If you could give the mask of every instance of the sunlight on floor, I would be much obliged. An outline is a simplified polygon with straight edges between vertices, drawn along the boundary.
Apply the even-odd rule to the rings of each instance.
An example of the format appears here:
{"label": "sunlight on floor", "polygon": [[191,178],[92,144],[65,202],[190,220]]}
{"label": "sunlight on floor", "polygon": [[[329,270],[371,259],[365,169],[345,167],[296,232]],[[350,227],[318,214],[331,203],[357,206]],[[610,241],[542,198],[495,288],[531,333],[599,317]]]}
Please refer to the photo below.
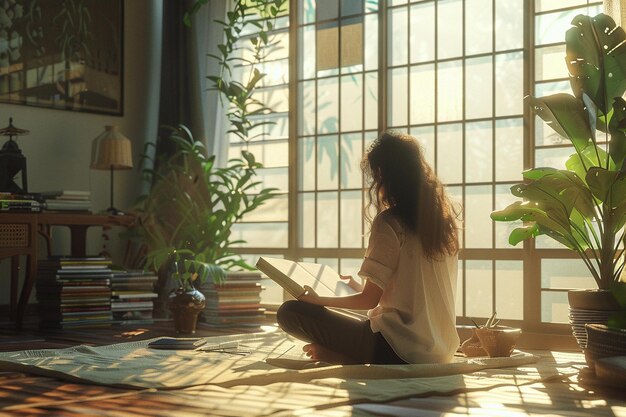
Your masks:
{"label": "sunlight on floor", "polygon": [[587,398],[581,397],[580,389],[571,390],[575,383],[571,381],[567,383],[558,382],[548,383],[538,383],[521,386],[509,386],[497,387],[488,391],[470,392],[453,396],[436,396],[425,398],[416,398],[397,401],[385,404],[365,404],[355,405],[356,409],[384,416],[444,416],[521,416],[566,415],[570,417],[585,417],[590,415],[612,417],[626,417],[626,406],[611,405],[612,401],[592,397],[595,395],[587,392]]}
{"label": "sunlight on floor", "polygon": [[586,409],[590,409],[598,407],[605,407],[608,405],[606,401],[602,399],[598,399],[596,400],[582,400],[580,403],[582,407]]}
{"label": "sunlight on floor", "polygon": [[147,329],[136,329],[136,330],[125,332],[124,332],[119,335],[114,335],[114,337],[123,337],[128,338],[138,336],[150,331]]}

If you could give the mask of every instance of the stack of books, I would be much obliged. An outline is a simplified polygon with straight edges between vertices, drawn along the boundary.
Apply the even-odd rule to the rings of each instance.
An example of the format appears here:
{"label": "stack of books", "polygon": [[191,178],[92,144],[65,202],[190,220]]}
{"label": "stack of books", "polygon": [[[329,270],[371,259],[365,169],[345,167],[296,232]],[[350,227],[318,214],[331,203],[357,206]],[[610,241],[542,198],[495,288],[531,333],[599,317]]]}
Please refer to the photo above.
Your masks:
{"label": "stack of books", "polygon": [[114,324],[153,324],[153,305],[157,295],[154,290],[154,286],[157,280],[157,276],[150,272],[136,271],[113,271],[111,285],[111,306]]}
{"label": "stack of books", "polygon": [[206,298],[206,306],[201,315],[201,320],[213,327],[258,327],[265,323],[265,309],[261,307],[261,292],[263,288],[261,284],[261,274],[256,271],[244,271],[240,272],[227,272],[226,279],[220,284],[215,284],[210,280],[202,284],[201,289]]}
{"label": "stack of books", "polygon": [[91,211],[92,206],[91,202],[90,191],[49,191],[40,193],[45,198],[45,203],[44,207],[48,210],[57,211]]}
{"label": "stack of books", "polygon": [[39,194],[34,193],[16,194],[8,192],[0,192],[0,212],[40,212],[43,207],[43,197]]}
{"label": "stack of books", "polygon": [[72,328],[110,325],[112,320],[111,307],[111,279],[113,275],[110,266],[110,259],[102,257],[56,257],[39,261],[37,282],[36,286],[41,328]]}

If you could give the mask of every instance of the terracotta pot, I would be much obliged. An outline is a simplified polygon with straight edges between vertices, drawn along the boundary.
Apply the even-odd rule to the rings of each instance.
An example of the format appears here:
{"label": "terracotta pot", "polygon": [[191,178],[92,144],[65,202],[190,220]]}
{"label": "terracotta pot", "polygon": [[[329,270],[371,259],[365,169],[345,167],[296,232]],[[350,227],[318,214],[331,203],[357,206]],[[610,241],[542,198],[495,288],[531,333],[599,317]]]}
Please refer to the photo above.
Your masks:
{"label": "terracotta pot", "polygon": [[190,290],[186,290],[179,288],[170,293],[168,305],[174,320],[175,332],[181,334],[191,334],[195,333],[198,315],[204,308],[206,304],[205,296],[199,291],[194,288]]}
{"label": "terracotta pot", "polygon": [[513,350],[517,341],[521,334],[521,329],[502,326],[497,326],[492,328],[479,328],[475,329],[477,335],[482,347],[487,353],[489,357],[509,357]]}
{"label": "terracotta pot", "polygon": [[464,353],[466,357],[472,357],[487,356],[487,352],[482,348],[481,343],[478,337],[476,332],[477,328],[472,328],[472,336],[461,344],[460,350]]}

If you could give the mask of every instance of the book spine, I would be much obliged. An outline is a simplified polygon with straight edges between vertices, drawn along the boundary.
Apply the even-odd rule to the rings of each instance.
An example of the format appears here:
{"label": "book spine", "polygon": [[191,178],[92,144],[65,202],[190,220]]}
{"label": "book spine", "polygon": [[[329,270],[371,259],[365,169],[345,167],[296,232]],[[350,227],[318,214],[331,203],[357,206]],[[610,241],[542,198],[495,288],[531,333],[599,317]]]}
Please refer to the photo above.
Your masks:
{"label": "book spine", "polygon": [[37,206],[38,208],[42,204],[34,200],[16,199],[0,199],[0,205],[5,206]]}
{"label": "book spine", "polygon": [[38,193],[32,193],[16,194],[4,192],[0,192],[0,200],[33,200],[39,202],[43,202],[43,196]]}
{"label": "book spine", "polygon": [[40,212],[42,211],[40,207],[0,207],[0,212]]}

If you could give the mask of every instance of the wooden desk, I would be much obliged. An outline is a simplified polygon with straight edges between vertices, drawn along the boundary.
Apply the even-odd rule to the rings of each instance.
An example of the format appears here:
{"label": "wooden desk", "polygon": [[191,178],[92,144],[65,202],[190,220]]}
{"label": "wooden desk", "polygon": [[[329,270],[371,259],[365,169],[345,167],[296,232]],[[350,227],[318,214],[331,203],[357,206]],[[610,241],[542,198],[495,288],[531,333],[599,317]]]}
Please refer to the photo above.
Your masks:
{"label": "wooden desk", "polygon": [[[134,224],[135,218],[129,215],[119,216],[115,215],[66,212],[44,212],[40,213],[0,213],[0,259],[11,258],[11,277],[10,310],[11,319],[16,321],[17,327],[21,328],[24,312],[36,278],[37,270],[37,244],[36,233],[40,234],[46,241],[48,251],[47,255],[51,255],[51,227],[56,226],[69,227],[71,239],[71,255],[81,257],[86,255],[86,236],[88,228],[94,226],[108,227],[115,226],[129,227]],[[20,256],[26,256],[25,280],[20,295],[19,302],[17,302],[17,288],[19,277]]]}

